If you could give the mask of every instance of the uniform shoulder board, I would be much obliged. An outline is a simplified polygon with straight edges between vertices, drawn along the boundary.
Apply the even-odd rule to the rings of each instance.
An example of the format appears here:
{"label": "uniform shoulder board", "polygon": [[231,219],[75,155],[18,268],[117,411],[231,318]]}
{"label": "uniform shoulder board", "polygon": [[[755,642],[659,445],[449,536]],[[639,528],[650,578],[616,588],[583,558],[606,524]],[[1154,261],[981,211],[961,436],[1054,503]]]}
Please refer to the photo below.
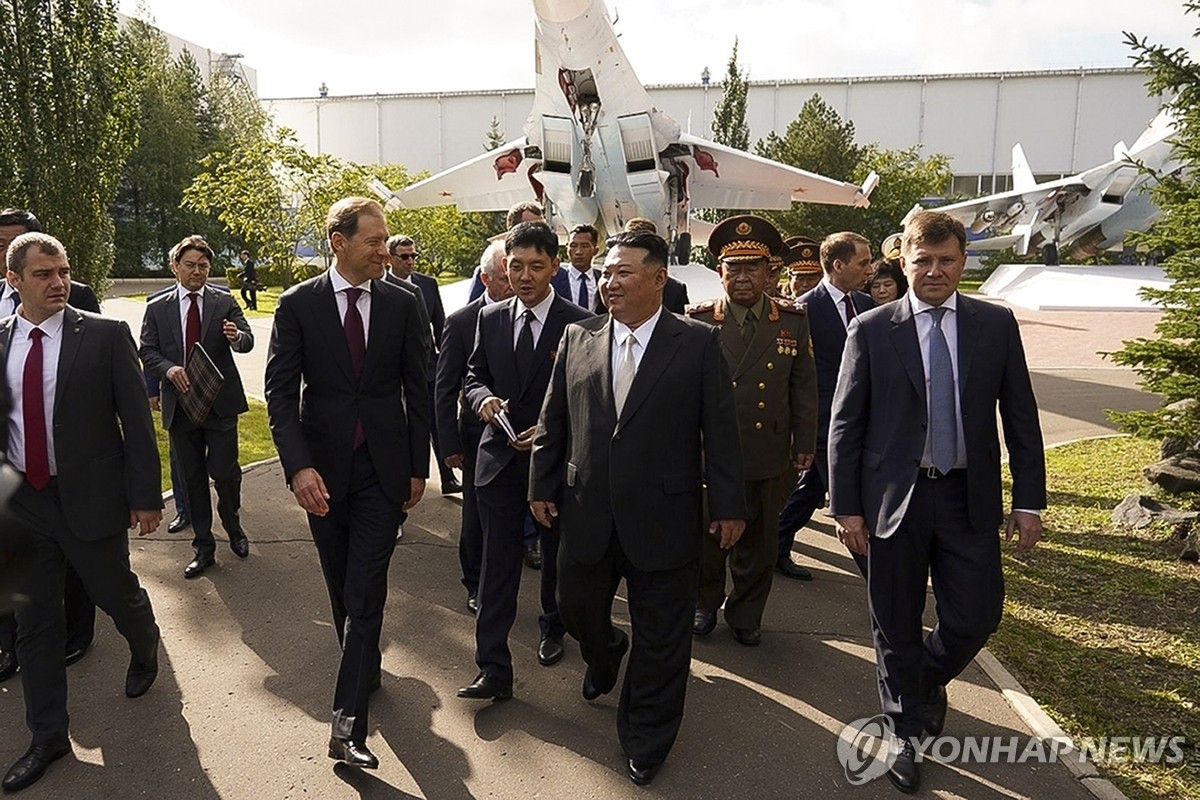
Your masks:
{"label": "uniform shoulder board", "polygon": [[807,312],[805,304],[790,298],[778,297],[772,298],[777,307],[782,311],[803,315],[806,315]]}
{"label": "uniform shoulder board", "polygon": [[711,300],[707,300],[694,304],[690,304],[686,307],[685,312],[688,316],[692,316],[712,311],[715,307],[715,301]]}

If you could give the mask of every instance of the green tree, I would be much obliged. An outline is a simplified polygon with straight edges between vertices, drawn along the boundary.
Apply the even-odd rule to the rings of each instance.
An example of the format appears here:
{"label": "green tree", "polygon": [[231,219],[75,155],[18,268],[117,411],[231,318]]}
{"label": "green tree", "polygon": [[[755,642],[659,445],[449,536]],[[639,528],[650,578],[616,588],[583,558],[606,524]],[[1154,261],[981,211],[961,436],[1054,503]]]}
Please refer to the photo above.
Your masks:
{"label": "green tree", "polygon": [[[1156,326],[1156,338],[1125,341],[1122,349],[1110,355],[1115,363],[1134,367],[1145,389],[1162,395],[1164,405],[1156,411],[1116,413],[1112,416],[1127,431],[1154,438],[1176,437],[1190,443],[1200,440],[1200,323],[1200,64],[1191,58],[1184,47],[1170,49],[1127,33],[1127,41],[1134,52],[1134,65],[1146,72],[1149,94],[1171,94],[1177,129],[1173,138],[1182,171],[1160,177],[1151,197],[1165,214],[1151,230],[1133,237],[1133,243],[1168,255],[1160,264],[1173,284],[1165,290],[1142,289],[1142,295],[1162,307],[1162,316]],[[1200,3],[1184,3],[1186,13],[1200,15]]]}
{"label": "green tree", "polygon": [[506,142],[505,134],[497,117],[493,116],[491,120],[489,128],[487,132],[484,147],[485,152],[489,152],[503,146]]}
{"label": "green tree", "polygon": [[727,74],[723,86],[722,96],[715,106],[713,114],[712,130],[715,142],[742,150],[749,150],[749,128],[746,120],[748,88],[748,74],[742,71],[738,63],[738,43],[736,38],[727,67]]}
{"label": "green tree", "polygon": [[136,143],[139,106],[129,40],[118,30],[113,0],[10,0],[0,3],[0,163],[0,203],[27,207],[41,219],[46,230],[64,241],[76,275],[102,292],[114,260],[114,227],[107,211],[115,198],[122,167]]}

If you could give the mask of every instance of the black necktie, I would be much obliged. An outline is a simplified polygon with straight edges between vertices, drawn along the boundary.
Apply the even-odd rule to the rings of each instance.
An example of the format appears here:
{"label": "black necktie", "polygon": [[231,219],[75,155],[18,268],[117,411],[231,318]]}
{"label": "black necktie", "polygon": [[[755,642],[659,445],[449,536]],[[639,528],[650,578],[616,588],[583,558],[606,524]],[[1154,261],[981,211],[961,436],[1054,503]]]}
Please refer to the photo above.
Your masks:
{"label": "black necktie", "polygon": [[586,276],[585,274],[581,273],[579,279],[578,305],[586,309],[589,307],[588,300],[588,286]]}
{"label": "black necktie", "polygon": [[515,354],[519,381],[523,387],[533,371],[534,355],[534,344],[532,326],[535,316],[531,309],[526,309],[523,314],[523,324],[517,342]]}
{"label": "black necktie", "polygon": [[856,310],[849,294],[845,294],[843,297],[843,302],[845,309],[847,328],[850,322],[850,321],[854,319],[856,315]]}

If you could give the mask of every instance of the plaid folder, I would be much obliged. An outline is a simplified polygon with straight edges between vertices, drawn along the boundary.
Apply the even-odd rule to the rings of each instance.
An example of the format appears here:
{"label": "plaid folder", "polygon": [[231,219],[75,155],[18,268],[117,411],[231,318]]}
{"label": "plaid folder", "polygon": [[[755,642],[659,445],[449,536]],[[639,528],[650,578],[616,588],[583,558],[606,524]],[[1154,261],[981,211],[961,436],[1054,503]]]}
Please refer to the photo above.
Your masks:
{"label": "plaid folder", "polygon": [[210,410],[224,382],[224,377],[201,345],[197,343],[192,349],[185,368],[189,383],[189,390],[185,393],[178,395],[178,400],[191,421],[198,426],[202,425]]}

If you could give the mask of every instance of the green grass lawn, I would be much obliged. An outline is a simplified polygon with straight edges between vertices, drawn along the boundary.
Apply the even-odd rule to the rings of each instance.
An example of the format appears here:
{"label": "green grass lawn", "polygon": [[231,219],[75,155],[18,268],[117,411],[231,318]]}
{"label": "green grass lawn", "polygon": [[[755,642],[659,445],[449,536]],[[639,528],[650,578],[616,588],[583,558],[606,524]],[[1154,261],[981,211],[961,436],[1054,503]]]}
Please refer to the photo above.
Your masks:
{"label": "green grass lawn", "polygon": [[[253,399],[248,399],[249,411],[239,417],[239,462],[244,465],[274,457],[276,453],[268,425],[266,407],[263,403]],[[155,413],[156,434],[161,466],[161,490],[166,491],[171,488],[168,455],[168,443],[167,432],[161,428],[161,418]]]}
{"label": "green grass lawn", "polygon": [[1098,764],[1100,771],[1131,798],[1200,799],[1200,566],[1177,560],[1180,544],[1165,527],[1134,531],[1112,526],[1110,512],[1128,492],[1155,493],[1140,474],[1143,466],[1157,460],[1158,444],[1125,437],[1082,442],[1047,451],[1049,507],[1044,516],[1047,536],[1033,552],[1019,556],[1005,549],[1006,617],[988,646],[1072,738],[1186,736],[1185,763],[1176,767],[1148,764]]}

